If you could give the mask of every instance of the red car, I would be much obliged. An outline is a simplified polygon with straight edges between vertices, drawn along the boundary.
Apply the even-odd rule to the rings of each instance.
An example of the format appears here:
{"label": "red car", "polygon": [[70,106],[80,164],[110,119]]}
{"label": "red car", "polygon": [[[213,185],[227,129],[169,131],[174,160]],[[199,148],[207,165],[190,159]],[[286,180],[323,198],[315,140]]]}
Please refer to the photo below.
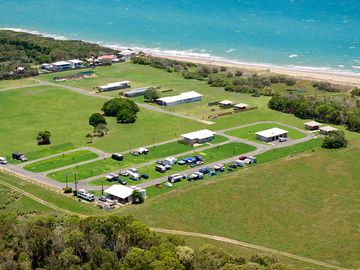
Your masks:
{"label": "red car", "polygon": [[239,157],[239,160],[244,160],[248,157],[243,155]]}

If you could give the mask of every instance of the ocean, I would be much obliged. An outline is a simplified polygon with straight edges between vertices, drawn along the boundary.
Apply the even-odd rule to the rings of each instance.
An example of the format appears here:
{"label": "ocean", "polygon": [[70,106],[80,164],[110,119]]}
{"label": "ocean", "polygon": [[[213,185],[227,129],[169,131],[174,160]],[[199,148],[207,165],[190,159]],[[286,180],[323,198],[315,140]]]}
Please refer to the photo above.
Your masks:
{"label": "ocean", "polygon": [[59,38],[80,39],[124,47],[146,48],[172,54],[200,57],[215,57],[245,62],[289,67],[310,68],[360,74],[360,0],[354,0],[181,0],[177,1],[161,0],[36,0],[0,0],[0,28],[13,28],[49,34]]}

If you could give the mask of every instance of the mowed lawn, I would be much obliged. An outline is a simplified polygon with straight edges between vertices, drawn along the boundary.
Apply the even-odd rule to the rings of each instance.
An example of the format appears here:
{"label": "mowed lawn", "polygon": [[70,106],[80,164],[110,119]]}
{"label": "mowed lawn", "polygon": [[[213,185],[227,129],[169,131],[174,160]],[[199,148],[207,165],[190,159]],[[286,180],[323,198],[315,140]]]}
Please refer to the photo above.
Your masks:
{"label": "mowed lawn", "polygon": [[24,169],[34,172],[43,172],[55,169],[74,164],[93,159],[98,157],[98,155],[97,154],[90,151],[84,150],[81,150],[77,151],[65,154],[55,157],[47,159],[37,162],[24,166]]}
{"label": "mowed lawn", "polygon": [[357,157],[360,152],[360,139],[352,140],[348,148],[339,150],[318,149],[264,164],[259,164],[248,169],[233,173],[181,189],[177,192],[171,192],[158,196],[140,207],[125,210],[150,225],[156,227],[198,232],[219,235],[273,248],[339,265],[350,268],[360,268],[360,261],[358,254],[360,247],[360,235],[358,231],[360,220],[360,190],[359,181],[360,169]]}
{"label": "mowed lawn", "polygon": [[[178,161],[187,156],[198,155],[203,156],[205,164],[218,161],[238,155],[239,155],[255,150],[255,147],[245,144],[237,142],[233,142],[222,145],[216,146],[205,150],[197,149],[193,153],[179,157]],[[176,173],[186,170],[190,168],[188,165],[182,165],[174,164],[171,169],[165,173],[161,173],[155,170],[155,163],[137,169],[142,174],[149,174],[149,180],[144,179],[140,181],[134,181],[129,179],[127,183],[130,184],[137,184],[145,182]],[[104,178],[100,178],[90,182],[89,184],[97,186],[103,185],[112,185],[108,182],[103,182]],[[129,178],[123,177],[126,181]]]}
{"label": "mowed lawn", "polygon": [[[59,152],[48,149],[65,146],[62,151],[69,150],[69,144],[73,148],[88,145],[88,139],[84,136],[92,131],[92,127],[88,123],[89,116],[95,112],[99,112],[104,100],[99,98],[91,97],[53,86],[39,86],[0,92],[0,110],[2,127],[0,131],[0,155],[9,157],[11,152],[18,151],[27,153],[35,153],[34,159]],[[135,124],[123,125],[117,124],[115,118],[107,118],[109,129],[109,134],[103,138],[95,139],[91,146],[95,147],[108,152],[117,152],[155,143],[178,138],[180,134],[204,128],[206,125],[193,121],[143,109],[141,109]],[[50,130],[52,146],[38,146],[36,140],[37,133],[42,130]]]}
{"label": "mowed lawn", "polygon": [[303,138],[307,135],[297,130],[289,128],[285,126],[278,124],[264,123],[262,124],[258,124],[247,127],[234,130],[226,132],[226,134],[236,137],[246,139],[257,142],[261,142],[257,140],[256,139],[256,134],[254,133],[269,129],[274,128],[279,128],[288,131],[288,137],[291,139],[298,139]]}

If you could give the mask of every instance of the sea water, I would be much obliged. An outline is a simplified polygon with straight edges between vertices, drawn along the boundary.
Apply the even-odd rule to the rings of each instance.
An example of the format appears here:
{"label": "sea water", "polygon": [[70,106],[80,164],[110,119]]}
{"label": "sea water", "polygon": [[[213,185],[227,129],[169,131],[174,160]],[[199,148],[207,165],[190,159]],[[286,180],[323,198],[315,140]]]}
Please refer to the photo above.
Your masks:
{"label": "sea water", "polygon": [[176,1],[164,0],[20,0],[0,0],[0,28],[16,28],[52,34],[64,38],[89,40],[106,44],[154,49],[176,54],[207,57],[217,57],[246,62],[269,64],[281,66],[312,67],[337,71],[360,73],[360,0],[180,0]]}

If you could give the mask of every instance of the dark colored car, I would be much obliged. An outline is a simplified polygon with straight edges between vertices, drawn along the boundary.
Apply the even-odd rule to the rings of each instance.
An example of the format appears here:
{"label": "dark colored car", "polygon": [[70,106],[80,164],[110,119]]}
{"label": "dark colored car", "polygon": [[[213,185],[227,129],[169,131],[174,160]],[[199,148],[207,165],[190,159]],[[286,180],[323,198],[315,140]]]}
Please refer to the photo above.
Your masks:
{"label": "dark colored car", "polygon": [[122,185],[126,185],[126,181],[123,179],[119,178],[118,181],[118,183]]}
{"label": "dark colored car", "polygon": [[231,164],[230,163],[229,168],[233,169],[237,168],[237,165],[235,164]]}
{"label": "dark colored car", "polygon": [[239,157],[239,160],[244,160],[248,157],[243,155]]}
{"label": "dark colored car", "polygon": [[199,170],[199,171],[204,174],[208,174],[210,171],[210,169],[206,167]]}
{"label": "dark colored car", "polygon": [[194,156],[194,158],[198,161],[203,161],[203,157],[202,157],[198,155]]}
{"label": "dark colored car", "polygon": [[141,178],[148,179],[149,179],[149,175],[145,174],[141,174]]}
{"label": "dark colored car", "polygon": [[187,164],[187,162],[183,160],[179,160],[181,161],[178,161],[178,165],[184,166],[183,165]]}
{"label": "dark colored car", "polygon": [[117,153],[113,153],[111,157],[113,159],[118,161],[122,161],[123,159],[123,155]]}

